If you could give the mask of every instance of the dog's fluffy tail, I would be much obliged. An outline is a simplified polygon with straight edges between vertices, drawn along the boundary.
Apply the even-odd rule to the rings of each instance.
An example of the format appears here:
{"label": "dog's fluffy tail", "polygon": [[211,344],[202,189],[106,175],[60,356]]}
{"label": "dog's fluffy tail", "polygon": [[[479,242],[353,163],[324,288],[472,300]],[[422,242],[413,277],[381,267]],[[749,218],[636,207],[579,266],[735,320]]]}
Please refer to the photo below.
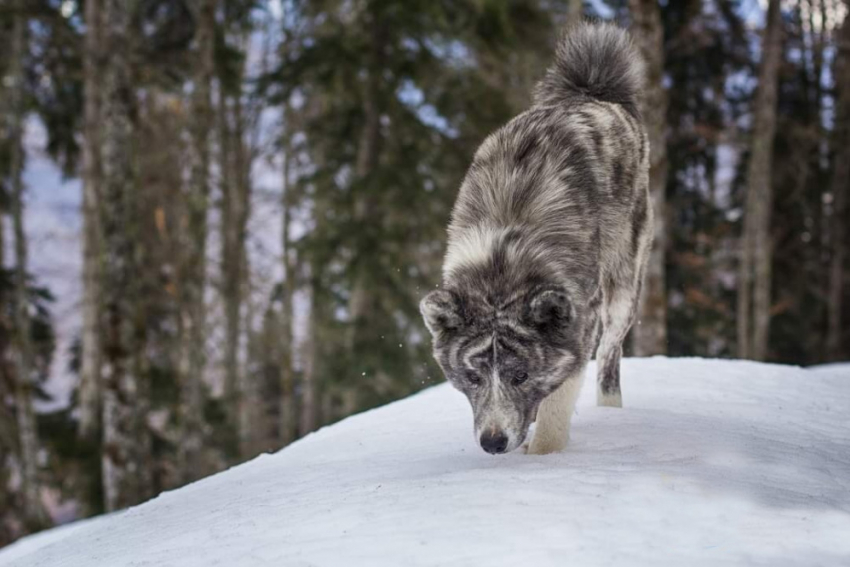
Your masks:
{"label": "dog's fluffy tail", "polygon": [[613,24],[595,23],[582,23],[568,28],[559,42],[554,62],[536,88],[534,96],[535,106],[561,105],[588,99],[620,104],[636,116],[643,85],[644,68],[643,61],[627,32]]}

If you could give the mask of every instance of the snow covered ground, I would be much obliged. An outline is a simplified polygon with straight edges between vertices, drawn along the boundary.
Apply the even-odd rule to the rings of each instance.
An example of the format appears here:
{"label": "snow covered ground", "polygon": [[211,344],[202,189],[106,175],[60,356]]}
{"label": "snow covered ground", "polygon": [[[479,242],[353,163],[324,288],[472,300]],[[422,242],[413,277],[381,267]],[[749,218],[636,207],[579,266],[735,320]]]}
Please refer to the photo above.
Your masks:
{"label": "snow covered ground", "polygon": [[46,532],[0,550],[0,566],[102,567],[143,566],[206,567],[364,565],[408,566],[627,565],[745,565],[784,566],[850,565],[850,367],[811,371],[798,368],[733,361],[652,358],[623,361],[624,409],[594,408],[592,381],[588,379],[574,420],[573,441],[565,453],[543,457],[486,455],[473,442],[470,411],[463,396],[444,385],[325,429],[276,454],[264,456],[121,513]]}

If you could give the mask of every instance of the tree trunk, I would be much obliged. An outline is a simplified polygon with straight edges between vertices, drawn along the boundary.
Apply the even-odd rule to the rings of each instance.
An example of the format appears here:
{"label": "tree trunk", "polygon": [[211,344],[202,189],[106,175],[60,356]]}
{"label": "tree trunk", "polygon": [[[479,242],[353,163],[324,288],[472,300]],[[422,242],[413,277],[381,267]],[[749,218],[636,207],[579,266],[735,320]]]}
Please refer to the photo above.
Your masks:
{"label": "tree trunk", "polygon": [[201,464],[203,441],[204,376],[206,339],[205,324],[205,310],[207,219],[210,188],[209,177],[209,141],[213,120],[211,104],[211,85],[214,67],[215,0],[196,0],[194,7],[197,22],[196,43],[196,63],[191,108],[190,176],[185,198],[185,220],[181,223],[182,245],[181,277],[179,282],[180,296],[179,347],[178,362],[181,397],[180,401],[182,434],[179,467],[186,483],[204,474]]}
{"label": "tree trunk", "polygon": [[239,357],[243,299],[247,271],[246,234],[250,200],[250,152],[246,145],[244,126],[245,119],[240,91],[234,94],[231,107],[227,105],[225,97],[222,102],[224,115],[221,133],[229,161],[222,166],[228,170],[223,188],[222,211],[222,291],[225,315],[225,371],[224,394],[230,413],[230,421],[236,430],[238,445],[247,450],[252,432],[245,429],[252,422],[243,414],[254,410],[244,401],[241,383]]}
{"label": "tree trunk", "polygon": [[845,0],[846,14],[840,33],[837,37],[838,51],[835,63],[835,71],[833,75],[836,79],[837,97],[835,106],[836,114],[833,142],[834,151],[831,190],[833,198],[833,210],[831,220],[831,229],[832,251],[829,274],[827,348],[828,357],[832,360],[842,360],[846,355],[842,342],[842,321],[844,278],[844,263],[848,234],[846,228],[848,191],[850,191],[850,0]]}
{"label": "tree trunk", "polygon": [[291,146],[289,140],[292,134],[288,108],[284,108],[285,133],[283,146],[284,158],[282,178],[283,183],[282,194],[283,219],[282,234],[282,258],[284,270],[284,278],[281,293],[281,338],[280,376],[281,392],[280,417],[280,441],[282,446],[289,445],[297,435],[297,420],[294,396],[294,356],[293,320],[296,266],[296,262],[290,241],[290,229],[292,210],[295,204],[293,189],[290,185]]}
{"label": "tree trunk", "polygon": [[[287,99],[282,106],[282,116],[283,130],[281,143],[283,156],[282,179],[282,258],[284,277],[281,293],[280,327],[281,331],[280,362],[280,385],[281,391],[279,429],[279,440],[282,446],[286,446],[297,438],[298,420],[295,397],[295,342],[293,330],[294,322],[294,298],[296,286],[297,259],[291,245],[291,222],[293,210],[296,205],[294,188],[291,183],[292,165],[294,161],[292,140],[295,133],[294,118],[290,108],[290,103]],[[295,29],[291,22],[285,31],[285,35],[280,45],[280,56],[282,61],[288,61],[291,55],[291,50],[295,43]]]}
{"label": "tree trunk", "polygon": [[782,26],[780,0],[770,0],[767,15],[767,22],[762,45],[762,60],[759,72],[758,88],[754,102],[753,127],[750,158],[747,171],[746,202],[744,213],[744,228],[739,271],[738,310],[738,339],[739,357],[765,361],[767,355],[770,319],[772,247],[770,229],[770,217],[772,205],[772,158],[776,124],[776,113],[779,69],[782,53]]}
{"label": "tree trunk", "polygon": [[101,76],[100,61],[102,50],[100,35],[102,31],[102,9],[101,0],[87,0],[85,6],[84,83],[83,196],[83,301],[82,316],[83,320],[79,399],[80,416],[79,433],[84,438],[92,438],[99,429],[100,417],[100,339],[98,331],[99,289],[98,263],[100,258],[100,241],[98,223],[98,208],[101,177],[100,162],[100,151],[98,135],[100,125],[100,84]]}
{"label": "tree trunk", "polygon": [[664,67],[664,32],[658,0],[628,0],[632,19],[632,35],[646,63],[646,87],[641,109],[650,144],[650,174],[649,185],[654,215],[654,240],[640,301],[637,324],[633,330],[633,349],[636,356],[667,354],[667,304],[665,258],[667,243],[666,187],[668,164],[665,132],[666,128],[667,96],[663,85]]}
{"label": "tree trunk", "polygon": [[146,496],[147,489],[142,482],[143,459],[141,454],[145,436],[144,417],[137,409],[139,386],[135,354],[142,348],[134,319],[138,314],[140,268],[138,264],[139,242],[136,199],[135,130],[133,119],[135,108],[135,96],[132,74],[136,44],[132,28],[132,16],[136,3],[131,0],[105,0],[103,11],[104,66],[101,87],[101,134],[100,141],[102,176],[99,215],[102,244],[99,270],[101,297],[100,325],[102,368],[102,471],[104,502],[107,511],[112,511],[138,503]]}
{"label": "tree trunk", "polygon": [[27,281],[27,246],[24,224],[23,184],[24,152],[23,141],[25,112],[23,59],[26,47],[26,20],[23,14],[24,1],[18,0],[15,5],[10,73],[12,84],[9,92],[11,116],[10,133],[10,167],[14,245],[16,264],[14,274],[14,298],[15,355],[14,360],[16,391],[16,409],[22,494],[24,507],[23,518],[31,529],[42,528],[47,520],[41,500],[37,458],[38,446],[38,430],[33,405],[34,379],[32,366],[33,362]]}
{"label": "tree trunk", "polygon": [[317,372],[321,350],[319,340],[321,309],[318,304],[319,292],[318,276],[315,271],[315,267],[311,266],[311,283],[309,291],[310,310],[307,337],[304,343],[303,368],[299,430],[299,436],[303,437],[316,429],[317,423]]}

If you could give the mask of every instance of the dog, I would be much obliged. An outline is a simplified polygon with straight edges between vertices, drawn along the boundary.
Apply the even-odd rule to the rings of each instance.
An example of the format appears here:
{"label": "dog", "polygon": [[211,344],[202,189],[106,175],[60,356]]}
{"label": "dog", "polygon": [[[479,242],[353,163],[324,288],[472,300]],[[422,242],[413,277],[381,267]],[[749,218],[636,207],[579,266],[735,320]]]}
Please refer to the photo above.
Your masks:
{"label": "dog", "polygon": [[622,407],[619,370],[622,344],[634,320],[651,245],[653,219],[649,196],[649,142],[639,114],[644,64],[627,33],[614,25],[585,23],[567,30],[558,45],[554,62],[535,89],[532,106],[485,139],[477,151],[463,181],[450,220],[442,286],[423,297],[419,308],[432,337],[434,355],[449,382],[466,395],[472,406],[476,440],[488,454],[508,453],[524,445],[531,423],[537,419],[533,439],[526,446],[528,454],[546,454],[562,450],[568,442],[571,419],[587,365],[595,350],[598,363],[597,405]]}

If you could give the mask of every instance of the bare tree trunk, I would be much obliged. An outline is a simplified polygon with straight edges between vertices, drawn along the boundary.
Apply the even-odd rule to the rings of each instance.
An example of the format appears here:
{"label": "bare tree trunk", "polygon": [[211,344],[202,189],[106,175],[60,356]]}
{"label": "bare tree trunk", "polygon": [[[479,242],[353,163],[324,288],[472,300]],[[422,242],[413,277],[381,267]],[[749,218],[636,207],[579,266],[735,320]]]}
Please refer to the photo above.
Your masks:
{"label": "bare tree trunk", "polygon": [[758,88],[754,102],[754,120],[750,158],[747,171],[746,203],[744,214],[744,230],[739,273],[738,328],[739,357],[765,361],[767,355],[770,319],[772,247],[770,228],[770,217],[772,205],[772,158],[776,124],[776,112],[779,68],[782,54],[782,28],[780,0],[770,0],[767,15],[767,22],[762,45],[762,60],[759,73]]}
{"label": "bare tree trunk", "polygon": [[84,52],[84,95],[83,188],[83,319],[79,401],[80,414],[79,433],[83,438],[90,438],[96,434],[100,421],[100,365],[100,339],[98,331],[99,297],[99,282],[98,265],[100,257],[100,241],[98,223],[98,208],[101,177],[100,162],[100,151],[98,135],[100,126],[100,68],[102,24],[101,20],[102,10],[101,0],[87,0],[85,7],[86,26]]}
{"label": "bare tree trunk", "polygon": [[205,317],[207,217],[210,188],[209,177],[209,141],[213,120],[211,104],[211,85],[214,67],[215,0],[196,0],[194,7],[197,22],[196,49],[196,72],[193,84],[190,155],[190,177],[185,197],[186,217],[181,227],[183,236],[180,287],[180,306],[178,367],[180,376],[182,437],[180,447],[180,468],[184,481],[188,482],[202,476],[201,455],[203,447],[203,423],[205,350],[206,344]]}
{"label": "bare tree trunk", "polygon": [[[261,363],[249,373],[248,364],[248,355],[236,358],[236,376],[237,382],[235,388],[238,393],[238,407],[236,412],[239,456],[242,460],[254,457],[262,450],[265,402],[263,398],[264,374]],[[245,337],[245,349],[249,351],[262,349],[257,345],[264,340],[253,332],[252,324],[255,319],[255,304],[247,290],[248,285],[247,276],[240,283],[240,303],[238,328]],[[247,275],[247,269],[242,273]],[[237,355],[242,349],[237,349]]]}
{"label": "bare tree trunk", "polygon": [[[280,384],[281,390],[279,432],[279,439],[282,446],[286,446],[297,438],[298,430],[298,420],[295,397],[295,342],[293,330],[294,322],[294,297],[296,289],[297,265],[296,251],[292,249],[290,238],[292,213],[296,203],[294,188],[291,184],[292,168],[295,159],[292,141],[295,133],[294,119],[290,107],[290,103],[287,99],[282,106],[282,121],[284,130],[282,136],[283,169],[282,174],[282,258],[284,277],[281,293],[281,311]],[[280,55],[283,62],[288,60],[295,42],[295,25],[290,21],[285,31],[285,35],[280,45]]]}
{"label": "bare tree trunk", "polygon": [[628,0],[632,19],[632,35],[646,63],[646,87],[641,109],[650,144],[650,178],[649,185],[654,215],[654,241],[640,301],[637,324],[633,330],[633,348],[635,355],[643,356],[667,353],[667,304],[665,258],[667,246],[667,219],[665,195],[668,165],[665,133],[666,129],[667,95],[663,86],[664,64],[664,32],[658,0]]}
{"label": "bare tree trunk", "polygon": [[283,210],[282,243],[282,259],[284,267],[284,278],[281,296],[281,339],[280,375],[281,393],[280,416],[280,442],[284,446],[292,442],[297,434],[296,426],[297,422],[294,395],[294,356],[293,320],[296,266],[295,256],[290,243],[290,229],[292,210],[295,204],[293,189],[290,185],[291,146],[289,142],[291,135],[288,106],[284,110],[284,123],[286,129],[283,146],[284,158],[282,178],[283,184],[282,206]]}
{"label": "bare tree trunk", "polygon": [[[232,165],[234,153],[238,152],[239,141],[228,126],[226,134],[228,138],[227,145],[232,162],[222,165],[228,169],[227,181],[223,188],[222,209],[222,292],[224,304],[225,323],[224,384],[224,396],[230,415],[230,421],[237,430],[237,438],[241,439],[246,432],[239,431],[238,425],[241,403],[239,388],[238,365],[241,296],[239,283],[241,279],[239,272],[240,268],[235,248],[238,237],[236,233],[238,212],[238,201],[237,196],[240,184],[237,168]],[[227,115],[232,114],[226,110]]]}
{"label": "bare tree trunk", "polygon": [[253,410],[245,402],[240,385],[244,382],[240,374],[239,356],[244,286],[247,270],[246,236],[250,199],[250,152],[246,145],[242,93],[238,92],[233,97],[232,106],[227,113],[232,117],[232,129],[228,126],[226,117],[222,135],[227,137],[226,146],[230,161],[222,166],[229,169],[223,189],[222,210],[222,293],[225,306],[225,370],[224,395],[231,412],[231,422],[236,429],[239,446],[245,448],[252,433],[246,429],[251,422],[242,414]]}
{"label": "bare tree trunk", "polygon": [[104,503],[108,512],[138,503],[145,497],[147,487],[143,486],[141,469],[144,465],[140,454],[146,432],[137,404],[139,381],[136,353],[142,348],[134,319],[139,299],[138,230],[136,198],[135,127],[133,123],[135,96],[131,72],[136,45],[131,23],[135,2],[131,0],[104,0],[103,11],[104,66],[101,87],[101,135],[102,183],[99,221],[102,239],[100,268],[101,312],[100,321],[102,369],[102,471]]}
{"label": "bare tree trunk", "polygon": [[27,284],[27,245],[24,227],[23,181],[24,153],[23,141],[25,109],[24,98],[24,76],[23,61],[26,45],[26,20],[23,14],[24,1],[18,0],[15,5],[10,76],[12,83],[9,95],[11,113],[10,136],[11,148],[10,165],[12,200],[12,215],[16,263],[14,275],[15,372],[16,386],[15,400],[17,421],[21,483],[24,507],[23,516],[30,528],[37,528],[46,524],[46,516],[40,497],[37,456],[38,448],[38,435],[36,419],[33,407],[33,355]]}
{"label": "bare tree trunk", "polygon": [[830,360],[841,360],[845,354],[842,343],[842,321],[844,278],[844,263],[848,234],[846,228],[848,191],[850,191],[850,0],[845,0],[846,14],[840,33],[837,37],[838,54],[835,63],[835,72],[837,92],[835,128],[833,140],[834,153],[831,189],[834,205],[831,219],[832,243],[833,247],[830,261],[828,305],[827,353]]}
{"label": "bare tree trunk", "polygon": [[299,436],[303,437],[317,428],[317,373],[319,358],[321,351],[319,343],[319,332],[320,308],[317,301],[318,297],[318,287],[317,276],[314,271],[311,275],[310,296],[310,313],[306,340],[304,344],[302,390],[299,427]]}

